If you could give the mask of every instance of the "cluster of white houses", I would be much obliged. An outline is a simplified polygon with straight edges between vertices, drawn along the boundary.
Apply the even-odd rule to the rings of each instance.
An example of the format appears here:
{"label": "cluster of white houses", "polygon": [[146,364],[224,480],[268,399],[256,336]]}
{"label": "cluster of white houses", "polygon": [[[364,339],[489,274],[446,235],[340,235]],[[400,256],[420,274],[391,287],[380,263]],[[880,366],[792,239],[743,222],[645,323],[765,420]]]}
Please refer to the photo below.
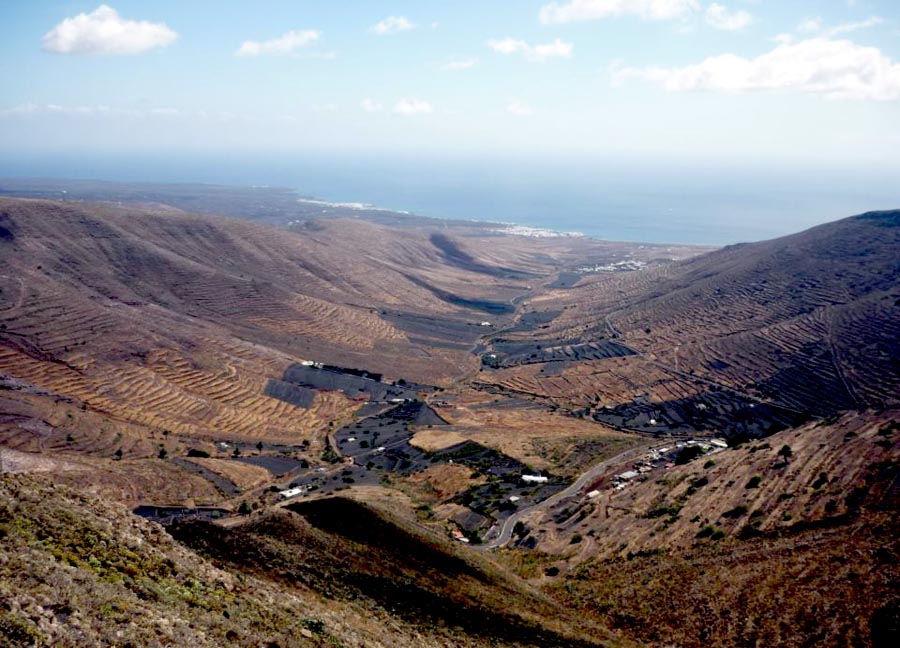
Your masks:
{"label": "cluster of white houses", "polygon": [[693,439],[683,442],[679,441],[670,447],[650,448],[643,457],[633,464],[631,469],[615,475],[612,479],[613,490],[619,491],[624,490],[631,482],[655,469],[661,468],[670,469],[676,465],[672,460],[675,453],[685,447],[693,446],[702,449],[704,455],[719,452],[727,448],[727,442],[717,438],[699,440]]}

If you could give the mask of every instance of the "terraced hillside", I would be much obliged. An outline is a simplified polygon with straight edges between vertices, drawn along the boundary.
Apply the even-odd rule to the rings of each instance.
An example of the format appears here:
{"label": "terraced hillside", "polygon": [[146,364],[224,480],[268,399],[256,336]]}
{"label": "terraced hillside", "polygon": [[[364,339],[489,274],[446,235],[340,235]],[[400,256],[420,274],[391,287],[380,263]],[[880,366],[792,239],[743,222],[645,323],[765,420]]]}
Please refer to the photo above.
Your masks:
{"label": "terraced hillside", "polygon": [[[485,372],[482,381],[591,409],[595,418],[634,429],[665,430],[728,430],[722,418],[752,417],[751,437],[791,426],[795,417],[825,416],[859,408],[892,406],[900,402],[900,276],[900,211],[871,213],[816,227],[806,232],[766,242],[733,246],[688,260],[635,272],[598,274],[584,279],[573,289],[532,299],[533,318],[549,313],[541,326],[513,329],[497,337],[489,350],[498,358],[485,363],[499,370]],[[601,359],[583,351],[602,345],[623,347],[641,355]],[[749,409],[765,404],[778,409],[763,418]],[[685,418],[696,420],[685,428]]]}
{"label": "terraced hillside", "polygon": [[[623,252],[614,245],[577,239],[547,240],[502,235],[494,229],[432,222],[398,229],[363,220],[304,221],[287,230],[236,219],[188,214],[164,205],[133,208],[104,204],[4,198],[0,200],[0,366],[4,403],[0,419],[0,444],[22,451],[58,452],[128,460],[182,456],[191,448],[221,457],[264,444],[271,452],[301,451],[317,457],[324,449],[327,430],[349,418],[365,399],[391,398],[390,388],[340,388],[327,382],[298,385],[291,377],[305,361],[360,368],[383,375],[385,384],[401,379],[428,384],[445,384],[479,366],[471,351],[485,331],[509,322],[517,302],[575,256],[602,258]],[[127,487],[128,497],[148,491],[150,483]],[[215,486],[226,495],[237,488],[226,478]],[[181,463],[182,470],[195,472],[184,484],[195,482],[197,463]],[[184,492],[209,500],[203,489],[187,488]]]}
{"label": "terraced hillside", "polygon": [[816,227],[803,233],[762,243],[730,247],[668,268],[668,277],[619,296],[615,304],[593,305],[633,345],[671,363],[678,362],[678,369],[753,391],[767,398],[816,412],[854,407],[891,405],[900,401],[900,359],[896,342],[900,333],[900,211],[871,213]]}

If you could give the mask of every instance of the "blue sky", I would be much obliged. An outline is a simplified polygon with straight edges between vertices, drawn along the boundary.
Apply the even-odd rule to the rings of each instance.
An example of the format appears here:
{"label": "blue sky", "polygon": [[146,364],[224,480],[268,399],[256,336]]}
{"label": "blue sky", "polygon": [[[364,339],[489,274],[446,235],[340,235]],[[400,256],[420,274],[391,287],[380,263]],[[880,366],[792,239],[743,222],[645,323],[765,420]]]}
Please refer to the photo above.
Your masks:
{"label": "blue sky", "polygon": [[895,152],[900,143],[900,4],[893,0],[617,0],[359,1],[110,0],[108,6],[93,2],[22,0],[0,3],[0,151],[6,155],[44,152],[267,151],[455,152],[538,156],[564,154],[657,159],[839,161],[900,170]]}

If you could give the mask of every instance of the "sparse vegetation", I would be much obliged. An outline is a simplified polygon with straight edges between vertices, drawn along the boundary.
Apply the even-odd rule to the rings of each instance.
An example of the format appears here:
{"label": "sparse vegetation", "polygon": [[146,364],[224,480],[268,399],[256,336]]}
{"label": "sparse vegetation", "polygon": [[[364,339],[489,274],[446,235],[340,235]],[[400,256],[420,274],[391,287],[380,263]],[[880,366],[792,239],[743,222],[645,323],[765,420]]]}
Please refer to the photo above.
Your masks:
{"label": "sparse vegetation", "polygon": [[711,537],[717,530],[713,527],[708,525],[701,528],[697,533],[695,537],[699,539]]}

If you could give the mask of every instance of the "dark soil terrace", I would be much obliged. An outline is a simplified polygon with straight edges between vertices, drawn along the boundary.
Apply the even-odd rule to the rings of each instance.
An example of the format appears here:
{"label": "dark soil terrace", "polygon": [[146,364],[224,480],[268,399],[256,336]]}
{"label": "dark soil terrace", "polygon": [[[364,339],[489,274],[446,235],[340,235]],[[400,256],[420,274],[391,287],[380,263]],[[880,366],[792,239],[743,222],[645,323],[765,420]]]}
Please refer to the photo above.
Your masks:
{"label": "dark soil terrace", "polygon": [[309,465],[307,461],[293,458],[273,455],[259,455],[261,456],[239,457],[235,460],[245,463],[258,466],[264,468],[274,475],[282,475],[302,468]]}
{"label": "dark soil terrace", "polygon": [[[418,390],[424,386],[405,384],[396,385],[382,382],[378,374],[360,375],[358,370],[334,368],[320,368],[293,363],[284,373],[281,381],[270,381],[266,388],[266,394],[296,404],[293,399],[299,399],[302,403],[307,401],[309,390],[321,390],[339,391],[352,398],[368,396],[367,400],[380,401],[415,398]],[[292,390],[289,386],[297,386],[299,390]]]}
{"label": "dark soil terrace", "polygon": [[497,358],[491,358],[489,353],[483,357],[484,365],[492,367],[511,367],[527,364],[535,364],[558,361],[577,361],[598,360],[635,355],[634,351],[623,344],[610,340],[583,341],[576,339],[563,342],[551,340],[521,341],[498,339],[491,342],[491,351]]}
{"label": "dark soil terrace", "polygon": [[[403,402],[390,409],[357,421],[338,430],[333,436],[340,454],[353,459],[353,464],[338,472],[333,471],[326,473],[311,471],[297,478],[292,485],[303,486],[323,492],[332,492],[348,485],[376,485],[393,473],[407,475],[421,471],[436,463],[454,463],[466,466],[488,477],[488,483],[474,488],[455,499],[457,502],[493,519],[501,519],[521,506],[527,506],[542,500],[565,487],[567,480],[549,474],[545,484],[524,483],[521,478],[523,474],[538,474],[532,468],[498,451],[469,440],[436,452],[427,452],[410,444],[415,427],[447,425],[445,421],[421,400]],[[340,458],[335,454],[330,460],[337,462]],[[509,501],[511,496],[518,497],[518,502]]]}
{"label": "dark soil terrace", "polygon": [[609,409],[601,409],[593,414],[594,420],[616,427],[643,431],[658,435],[669,434],[688,434],[707,431],[715,432],[735,441],[765,436],[801,424],[811,417],[807,414],[799,413],[766,403],[758,403],[724,390],[707,392],[698,396],[661,402],[651,402],[646,399],[637,399],[632,402]]}
{"label": "dark soil terrace", "polygon": [[477,342],[484,330],[471,317],[465,318],[454,318],[437,315],[429,315],[416,313],[393,311],[380,311],[380,316],[411,336],[430,340],[435,339],[448,344],[458,345],[459,348],[468,349]]}
{"label": "dark soil terrace", "polygon": [[211,482],[224,496],[232,496],[241,493],[241,490],[229,479],[193,462],[180,458],[176,457],[169,460],[187,471],[201,476]]}

